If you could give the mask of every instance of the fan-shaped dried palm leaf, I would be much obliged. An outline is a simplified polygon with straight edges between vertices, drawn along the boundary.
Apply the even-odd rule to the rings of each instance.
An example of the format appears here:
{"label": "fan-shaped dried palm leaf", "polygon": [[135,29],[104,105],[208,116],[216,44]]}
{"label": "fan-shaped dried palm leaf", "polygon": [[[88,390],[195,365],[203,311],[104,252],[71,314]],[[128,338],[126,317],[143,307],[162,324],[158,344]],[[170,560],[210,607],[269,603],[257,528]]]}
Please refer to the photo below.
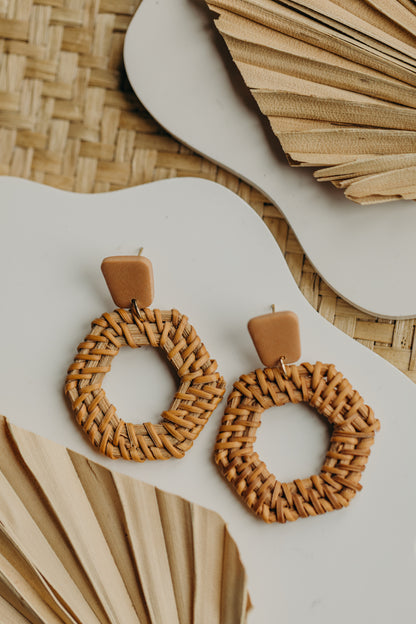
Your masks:
{"label": "fan-shaped dried palm leaf", "polygon": [[121,624],[185,624],[207,622],[230,623],[245,622],[249,604],[245,574],[237,549],[222,520],[216,513],[123,475],[114,473],[63,447],[13,426],[5,418],[0,418],[0,621],[4,624]]}
{"label": "fan-shaped dried palm leaf", "polygon": [[318,181],[329,181],[344,190],[346,197],[363,204],[403,198],[416,200],[416,5],[408,0],[205,0],[215,15],[215,24],[222,35],[237,66],[263,114],[267,117],[286,154],[290,164],[300,166],[325,166],[314,173]]}

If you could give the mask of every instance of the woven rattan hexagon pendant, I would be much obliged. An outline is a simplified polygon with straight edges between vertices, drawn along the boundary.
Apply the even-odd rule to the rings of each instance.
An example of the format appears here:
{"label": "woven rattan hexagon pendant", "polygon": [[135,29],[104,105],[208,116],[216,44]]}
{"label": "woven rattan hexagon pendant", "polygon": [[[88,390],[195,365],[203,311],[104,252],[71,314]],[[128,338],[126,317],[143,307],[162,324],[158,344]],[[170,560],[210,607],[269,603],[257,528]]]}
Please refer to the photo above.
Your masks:
{"label": "woven rattan hexagon pendant", "polygon": [[[354,496],[362,487],[360,483],[361,474],[365,467],[379,422],[361,396],[332,364],[316,364],[286,365],[285,359],[286,354],[279,345],[291,344],[284,335],[279,343],[279,333],[282,328],[293,331],[293,340],[298,340],[294,320],[288,329],[288,312],[274,314],[274,319],[259,318],[267,324],[274,323],[274,333],[266,343],[274,342],[276,350],[275,363],[267,362],[267,367],[241,376],[235,383],[229,397],[215,447],[215,460],[224,477],[228,480],[250,510],[268,523],[276,522],[283,523],[321,514],[346,507]],[[323,465],[319,474],[285,483],[280,482],[267,468],[254,449],[257,428],[261,425],[261,414],[270,407],[283,405],[289,402],[295,403],[306,402],[329,422],[332,428],[330,443]],[[259,355],[265,343],[261,328],[258,333],[252,319],[248,325]]]}
{"label": "woven rattan hexagon pendant", "polygon": [[[176,310],[162,311],[148,308],[153,299],[153,279],[150,261],[146,258],[134,256],[108,258],[103,262],[102,270],[116,305],[130,306],[130,309],[119,308],[94,320],[90,332],[78,346],[78,351],[66,377],[65,390],[77,422],[88,436],[92,444],[102,453],[113,459],[121,457],[139,462],[156,459],[181,458],[192,445],[225,393],[225,382],[217,371],[217,363],[210,356],[187,317]],[[109,401],[102,387],[103,378],[110,370],[112,360],[123,346],[138,348],[147,345],[161,349],[173,367],[179,379],[179,386],[168,409],[162,413],[161,422],[136,424],[125,422],[118,417],[115,407]]]}

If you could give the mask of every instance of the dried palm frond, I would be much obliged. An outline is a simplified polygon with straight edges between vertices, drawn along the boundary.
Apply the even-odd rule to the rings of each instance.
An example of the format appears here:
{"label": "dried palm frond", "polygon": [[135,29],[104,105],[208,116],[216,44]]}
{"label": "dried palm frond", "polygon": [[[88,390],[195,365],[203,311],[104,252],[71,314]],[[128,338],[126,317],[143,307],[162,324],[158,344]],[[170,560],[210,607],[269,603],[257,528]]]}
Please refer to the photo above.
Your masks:
{"label": "dried palm frond", "polygon": [[209,621],[232,624],[245,622],[250,604],[246,586],[246,576],[236,546],[219,515],[174,495],[105,468],[57,444],[13,426],[0,416],[0,621],[4,624],[108,624],[150,624],[156,622],[174,624]]}
{"label": "dried palm frond", "polygon": [[362,204],[405,198],[416,199],[416,5],[408,0],[205,0],[214,13],[215,24],[223,37],[235,62],[261,111],[268,119],[286,154],[290,165],[320,167],[314,174],[318,181],[329,181],[343,189],[347,198]]}

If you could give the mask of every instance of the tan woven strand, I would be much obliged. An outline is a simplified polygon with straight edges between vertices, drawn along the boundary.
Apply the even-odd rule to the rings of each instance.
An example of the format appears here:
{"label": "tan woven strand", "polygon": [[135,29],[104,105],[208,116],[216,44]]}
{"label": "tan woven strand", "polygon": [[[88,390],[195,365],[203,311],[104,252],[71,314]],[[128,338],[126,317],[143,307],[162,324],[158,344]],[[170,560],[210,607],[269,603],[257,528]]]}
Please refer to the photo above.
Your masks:
{"label": "tan woven strand", "polygon": [[[91,331],[78,347],[78,353],[68,371],[65,386],[65,393],[69,398],[76,420],[100,452],[113,459],[121,457],[140,462],[157,459],[181,458],[192,445],[225,393],[225,382],[216,370],[217,362],[211,359],[205,347],[186,317],[176,310],[164,311],[145,309],[140,310],[140,317],[124,309],[119,309],[111,313],[106,313],[93,321]],[[134,348],[149,345],[161,348],[179,376],[179,387],[168,410],[162,413],[162,420],[158,425],[147,422],[140,424],[125,423],[117,416],[115,407],[110,404],[102,387],[103,377],[110,371],[112,359],[122,347],[127,345]]]}
{"label": "tan woven strand", "polygon": [[[313,516],[347,506],[361,486],[359,482],[369,456],[375,433],[379,428],[379,421],[374,417],[373,410],[365,404],[361,396],[337,370],[334,365],[318,363],[314,365],[307,363],[297,366],[287,366],[287,380],[277,368],[260,369],[240,377],[230,395],[215,446],[215,460],[225,478],[230,482],[249,508],[267,523],[293,521],[301,517]],[[310,404],[333,426],[330,444],[320,473],[304,479],[296,479],[288,483],[281,483],[270,472],[254,450],[257,430],[261,423],[261,415],[267,408],[305,401]]]}

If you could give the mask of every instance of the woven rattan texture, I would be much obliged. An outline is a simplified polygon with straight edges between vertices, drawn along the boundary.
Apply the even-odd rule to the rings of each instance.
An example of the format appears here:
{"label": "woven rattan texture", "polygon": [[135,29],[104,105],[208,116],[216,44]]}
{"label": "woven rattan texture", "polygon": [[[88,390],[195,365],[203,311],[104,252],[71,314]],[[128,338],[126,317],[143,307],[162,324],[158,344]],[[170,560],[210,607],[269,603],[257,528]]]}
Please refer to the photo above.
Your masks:
{"label": "woven rattan texture", "polygon": [[[212,359],[185,315],[181,315],[177,310],[165,311],[145,309],[138,310],[139,316],[124,309],[119,309],[112,313],[106,313],[93,321],[91,331],[80,344],[74,362],[69,368],[64,391],[69,399],[77,421],[99,451],[113,459],[121,457],[139,462],[158,459],[181,458],[192,445],[221,399],[225,391],[225,382],[216,370],[218,364]],[[102,386],[104,375],[110,371],[112,360],[122,347],[126,345],[133,348],[149,345],[161,349],[179,377],[179,387],[169,408],[162,413],[162,421],[155,425],[149,422],[141,424],[126,423],[117,416],[115,407],[108,400]]]}
{"label": "woven rattan texture", "polygon": [[122,49],[125,31],[141,0],[0,0],[0,174],[24,177],[63,189],[84,192],[108,191],[171,177],[196,176],[219,182],[238,194],[252,206],[269,227],[281,248],[296,282],[310,303],[333,324],[389,361],[416,382],[416,364],[415,319],[403,321],[385,321],[374,319],[355,309],[336,296],[317,275],[306,258],[293,233],[276,208],[263,196],[244,182],[187,149],[163,131],[143,108],[126,80],[123,68]]}
{"label": "woven rattan texture", "polygon": [[[230,482],[249,508],[266,522],[285,522],[316,515],[346,507],[361,487],[359,482],[370,452],[379,423],[375,418],[372,409],[366,405],[360,395],[334,366],[318,362],[313,365],[305,363],[299,366],[287,366],[287,380],[278,368],[259,369],[239,378],[230,394],[215,448],[215,460],[226,479]],[[256,432],[261,423],[262,413],[269,408],[303,401],[314,407],[332,426],[330,444],[320,474],[283,484],[271,473],[255,451]]]}

